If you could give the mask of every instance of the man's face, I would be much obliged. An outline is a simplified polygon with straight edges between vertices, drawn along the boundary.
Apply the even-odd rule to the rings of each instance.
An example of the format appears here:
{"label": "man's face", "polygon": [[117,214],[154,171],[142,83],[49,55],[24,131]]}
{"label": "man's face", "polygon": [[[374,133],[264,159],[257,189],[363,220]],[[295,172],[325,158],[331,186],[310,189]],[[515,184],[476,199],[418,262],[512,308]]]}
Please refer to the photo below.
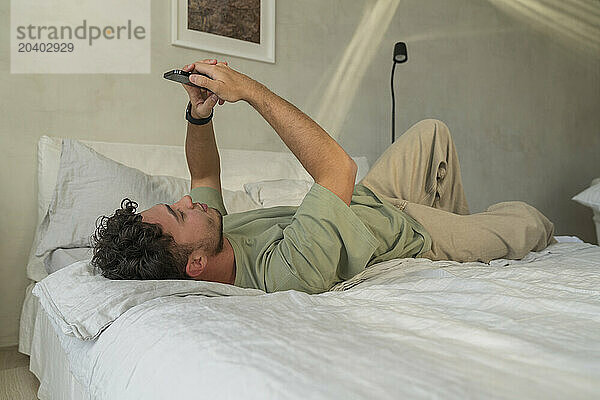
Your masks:
{"label": "man's face", "polygon": [[202,203],[193,203],[190,196],[186,195],[177,202],[171,205],[163,204],[159,204],[141,213],[143,222],[155,223],[160,225],[165,233],[171,234],[177,243],[183,245],[193,245],[193,249],[203,249],[206,255],[210,256],[215,255],[221,251],[223,247],[223,232],[222,215],[216,208],[210,208]]}

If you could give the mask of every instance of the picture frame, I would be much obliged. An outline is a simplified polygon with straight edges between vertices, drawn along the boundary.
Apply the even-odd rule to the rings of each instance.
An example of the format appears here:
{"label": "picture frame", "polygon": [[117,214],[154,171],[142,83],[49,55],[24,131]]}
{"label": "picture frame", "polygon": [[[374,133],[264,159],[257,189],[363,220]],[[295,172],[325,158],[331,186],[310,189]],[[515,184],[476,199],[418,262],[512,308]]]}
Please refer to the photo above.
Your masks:
{"label": "picture frame", "polygon": [[171,9],[172,35],[171,44],[180,47],[202,50],[270,63],[275,63],[275,0],[260,0],[260,43],[253,42],[197,30],[188,29],[188,0],[172,0]]}

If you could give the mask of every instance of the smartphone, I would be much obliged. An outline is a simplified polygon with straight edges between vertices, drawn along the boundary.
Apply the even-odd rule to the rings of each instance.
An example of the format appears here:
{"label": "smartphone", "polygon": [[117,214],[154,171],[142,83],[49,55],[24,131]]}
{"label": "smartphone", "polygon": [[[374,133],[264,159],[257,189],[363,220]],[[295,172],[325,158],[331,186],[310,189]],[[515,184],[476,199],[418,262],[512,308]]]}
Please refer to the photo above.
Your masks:
{"label": "smartphone", "polygon": [[[164,73],[163,78],[170,80],[191,86],[201,87],[190,82],[189,77],[192,73],[177,69],[175,69]],[[201,75],[211,78],[207,75],[202,73],[194,73]]]}

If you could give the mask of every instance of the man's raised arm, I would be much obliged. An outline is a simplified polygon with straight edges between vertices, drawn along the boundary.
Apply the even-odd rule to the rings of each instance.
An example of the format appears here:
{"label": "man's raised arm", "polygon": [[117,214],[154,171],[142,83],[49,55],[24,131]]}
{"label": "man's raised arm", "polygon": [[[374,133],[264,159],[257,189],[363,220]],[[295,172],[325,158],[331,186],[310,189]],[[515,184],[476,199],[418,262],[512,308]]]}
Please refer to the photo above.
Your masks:
{"label": "man's raised arm", "polygon": [[[205,125],[195,125],[188,122],[185,144],[185,152],[188,166],[191,176],[191,189],[200,186],[206,186],[213,187],[221,192],[220,173],[220,159],[215,138],[212,121]],[[201,118],[195,117],[192,111],[193,118]]]}
{"label": "man's raised arm", "polygon": [[[214,133],[212,120],[204,125],[196,125],[188,122],[185,144],[185,151],[187,162],[191,177],[191,189],[201,186],[206,186],[215,188],[221,193],[220,168],[220,159],[217,147]],[[223,104],[224,100],[219,100],[216,96],[204,89],[182,84],[184,88],[188,93],[191,105],[190,113],[193,118],[200,119],[209,117],[215,105],[219,102]],[[207,59],[199,62],[209,65],[217,64],[215,59]],[[194,69],[194,63],[183,67],[183,71],[190,71]]]}
{"label": "man's raised arm", "polygon": [[333,192],[349,206],[351,200],[358,166],[336,141],[313,120],[293,105],[270,91],[267,87],[243,74],[236,71],[225,64],[208,65],[203,63],[195,63],[195,71],[209,75],[212,79],[199,75],[193,75],[192,82],[196,84],[207,88],[216,94],[219,98],[229,102],[246,101],[256,109],[274,129],[316,182]]}

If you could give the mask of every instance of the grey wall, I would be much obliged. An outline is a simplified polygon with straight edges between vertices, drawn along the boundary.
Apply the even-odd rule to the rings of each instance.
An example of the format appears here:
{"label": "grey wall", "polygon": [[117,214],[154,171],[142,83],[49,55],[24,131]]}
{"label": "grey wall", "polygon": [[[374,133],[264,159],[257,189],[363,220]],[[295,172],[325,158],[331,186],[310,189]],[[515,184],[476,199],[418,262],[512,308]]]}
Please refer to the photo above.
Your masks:
{"label": "grey wall", "polygon": [[[588,242],[596,243],[591,211],[569,199],[600,175],[600,80],[600,56],[571,49],[575,47],[481,0],[422,1],[364,0],[278,0],[276,16],[276,65],[170,46],[170,1],[152,0],[152,73],[143,75],[11,75],[9,60],[9,1],[0,2],[0,121],[0,228],[0,345],[16,344],[20,311],[26,285],[25,267],[35,228],[36,208],[36,142],[42,134],[94,140],[183,145],[186,124],[182,116],[187,100],[183,89],[162,79],[162,72],[192,61],[210,57],[228,61],[231,66],[258,80],[314,118],[352,155],[367,155],[371,165],[390,143],[391,129],[390,80],[392,49],[396,40],[409,43],[409,62],[396,68],[397,136],[423,118],[441,118],[450,128],[459,152],[466,194],[473,214],[501,201],[520,200],[535,206],[555,223],[557,235],[576,235]],[[219,147],[283,151],[286,147],[265,121],[245,102],[223,105],[215,112],[215,128]]]}

